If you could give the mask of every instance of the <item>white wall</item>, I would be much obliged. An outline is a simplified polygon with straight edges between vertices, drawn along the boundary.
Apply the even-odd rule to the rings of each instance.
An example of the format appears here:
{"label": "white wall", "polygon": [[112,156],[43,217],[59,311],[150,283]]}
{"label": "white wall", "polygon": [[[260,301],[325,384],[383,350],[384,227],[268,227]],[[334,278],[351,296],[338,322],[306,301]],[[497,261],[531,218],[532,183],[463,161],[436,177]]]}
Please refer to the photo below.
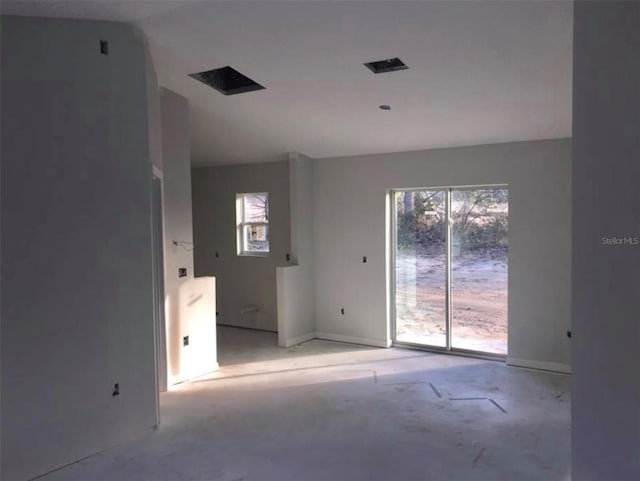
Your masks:
{"label": "white wall", "polygon": [[[277,331],[277,296],[276,267],[291,264],[286,259],[286,254],[290,252],[289,171],[287,161],[261,164],[196,168],[192,170],[193,186],[193,206],[196,276],[216,276],[217,292],[218,323]],[[270,252],[268,257],[238,256],[236,248],[236,193],[269,192]],[[258,312],[241,313],[246,306],[258,306]]]}
{"label": "white wall", "polygon": [[[385,234],[387,189],[494,184],[508,184],[510,205],[509,238],[509,363],[562,371],[569,371],[570,347],[566,334],[570,320],[570,139],[561,139],[445,149],[426,151],[315,160],[313,165],[314,185],[314,234],[317,332],[319,337],[384,346],[390,342],[388,332]],[[362,256],[367,256],[368,262],[362,263]]]}
{"label": "white wall", "polygon": [[315,337],[316,326],[315,319],[315,285],[313,255],[313,165],[310,159],[299,153],[290,153],[289,160],[291,247],[291,260],[296,266],[277,267],[277,301],[278,341],[279,345],[287,347]]}
{"label": "white wall", "polygon": [[147,83],[147,108],[149,127],[148,126],[149,136],[149,153],[152,165],[161,172],[163,168],[162,155],[161,104],[161,90],[158,85],[157,76],[146,37],[140,34],[141,41],[143,41],[145,46],[145,64]]}
{"label": "white wall", "polygon": [[[177,340],[178,347],[170,352],[170,362],[178,367],[169,379],[170,384],[193,378],[217,369],[217,341],[215,317],[215,295],[216,289],[214,277],[201,277],[190,279],[180,284],[177,295],[171,297],[177,301],[176,315],[170,330],[173,339]],[[183,340],[184,336],[188,336],[188,344],[184,345]]]}
{"label": "white wall", "polygon": [[[215,289],[215,282],[194,281],[194,265],[190,155],[189,106],[186,99],[168,89],[161,89],[161,105],[164,227],[165,233],[164,251],[165,257],[165,315],[168,361],[168,383],[172,384],[217,367],[215,329],[211,331],[203,328],[204,305],[208,306],[211,327],[215,327],[215,292],[206,293],[206,289]],[[194,353],[204,348],[208,346],[210,357]],[[179,268],[187,268],[187,276],[180,278],[178,274]],[[187,346],[183,345],[183,336],[189,336],[191,343]],[[190,307],[195,299],[198,309]],[[174,245],[174,241],[187,243]]]}
{"label": "white wall", "polygon": [[[128,26],[114,23],[3,16],[1,21],[2,103],[1,149],[2,239],[2,336],[2,479],[28,479],[138,435],[155,424],[155,395],[151,235],[151,187],[145,47],[141,37]],[[99,40],[109,41],[109,56],[99,54]],[[121,396],[112,396],[113,383],[120,383]]]}
{"label": "white wall", "polygon": [[601,238],[640,237],[640,52],[640,2],[576,2],[574,14],[573,181],[573,312],[572,473],[574,480],[640,480],[640,354],[640,244],[604,245]]}

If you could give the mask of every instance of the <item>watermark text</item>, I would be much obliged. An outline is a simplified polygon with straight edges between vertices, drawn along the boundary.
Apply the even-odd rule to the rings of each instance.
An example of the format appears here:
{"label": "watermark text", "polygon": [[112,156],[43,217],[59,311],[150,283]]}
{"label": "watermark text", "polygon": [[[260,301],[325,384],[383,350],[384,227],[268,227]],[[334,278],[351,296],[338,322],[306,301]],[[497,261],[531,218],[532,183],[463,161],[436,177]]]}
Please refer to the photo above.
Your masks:
{"label": "watermark text", "polygon": [[603,236],[601,239],[601,244],[608,246],[640,246],[640,236],[633,236],[619,237],[615,236],[613,237],[609,237]]}

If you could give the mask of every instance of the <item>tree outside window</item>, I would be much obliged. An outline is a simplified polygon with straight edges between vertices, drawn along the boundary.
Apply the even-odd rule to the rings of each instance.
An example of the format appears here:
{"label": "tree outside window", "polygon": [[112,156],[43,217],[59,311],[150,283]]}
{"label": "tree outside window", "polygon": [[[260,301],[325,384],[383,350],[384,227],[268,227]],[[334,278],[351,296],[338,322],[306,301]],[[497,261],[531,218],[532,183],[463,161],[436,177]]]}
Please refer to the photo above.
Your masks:
{"label": "tree outside window", "polygon": [[238,250],[238,255],[268,255],[269,251],[269,216],[268,193],[244,193],[236,195],[237,222]]}

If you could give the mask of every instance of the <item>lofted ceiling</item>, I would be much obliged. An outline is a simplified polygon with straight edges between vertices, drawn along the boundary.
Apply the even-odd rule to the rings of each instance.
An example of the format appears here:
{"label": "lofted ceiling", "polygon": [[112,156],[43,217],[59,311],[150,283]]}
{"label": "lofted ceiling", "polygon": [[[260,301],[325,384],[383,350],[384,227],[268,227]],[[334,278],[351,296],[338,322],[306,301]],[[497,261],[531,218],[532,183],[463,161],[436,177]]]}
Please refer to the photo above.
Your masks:
{"label": "lofted ceiling", "polygon": [[[572,2],[522,1],[359,1],[125,1],[98,0],[67,2],[3,1],[1,13],[126,21],[137,24],[148,36],[160,84],[190,99],[193,165],[206,165],[271,161],[285,158],[286,152],[297,151],[316,158],[537,139],[567,137],[571,135]],[[267,88],[233,96],[223,95],[188,75],[229,65]],[[362,63],[393,57],[399,57],[410,69],[375,75]],[[391,106],[389,111],[378,109],[382,103]]]}

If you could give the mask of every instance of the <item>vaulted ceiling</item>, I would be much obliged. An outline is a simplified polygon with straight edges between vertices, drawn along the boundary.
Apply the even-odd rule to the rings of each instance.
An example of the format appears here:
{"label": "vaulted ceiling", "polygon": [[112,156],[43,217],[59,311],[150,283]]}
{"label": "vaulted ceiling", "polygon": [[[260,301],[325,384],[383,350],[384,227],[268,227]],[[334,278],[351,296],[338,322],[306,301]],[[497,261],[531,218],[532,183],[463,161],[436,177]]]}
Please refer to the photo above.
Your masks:
{"label": "vaulted ceiling", "polygon": [[[271,161],[281,159],[290,151],[298,151],[315,158],[571,136],[571,112],[572,2],[531,1],[420,2],[388,1],[204,1],[93,1],[71,2],[3,1],[1,13],[125,21],[138,25],[148,36],[160,84],[190,99],[193,164],[203,165]],[[229,65],[267,88],[239,95],[225,96],[189,76],[193,73]],[[409,66],[409,70],[374,75],[363,63],[397,56]],[[390,105],[391,110],[381,111],[380,104]]]}

